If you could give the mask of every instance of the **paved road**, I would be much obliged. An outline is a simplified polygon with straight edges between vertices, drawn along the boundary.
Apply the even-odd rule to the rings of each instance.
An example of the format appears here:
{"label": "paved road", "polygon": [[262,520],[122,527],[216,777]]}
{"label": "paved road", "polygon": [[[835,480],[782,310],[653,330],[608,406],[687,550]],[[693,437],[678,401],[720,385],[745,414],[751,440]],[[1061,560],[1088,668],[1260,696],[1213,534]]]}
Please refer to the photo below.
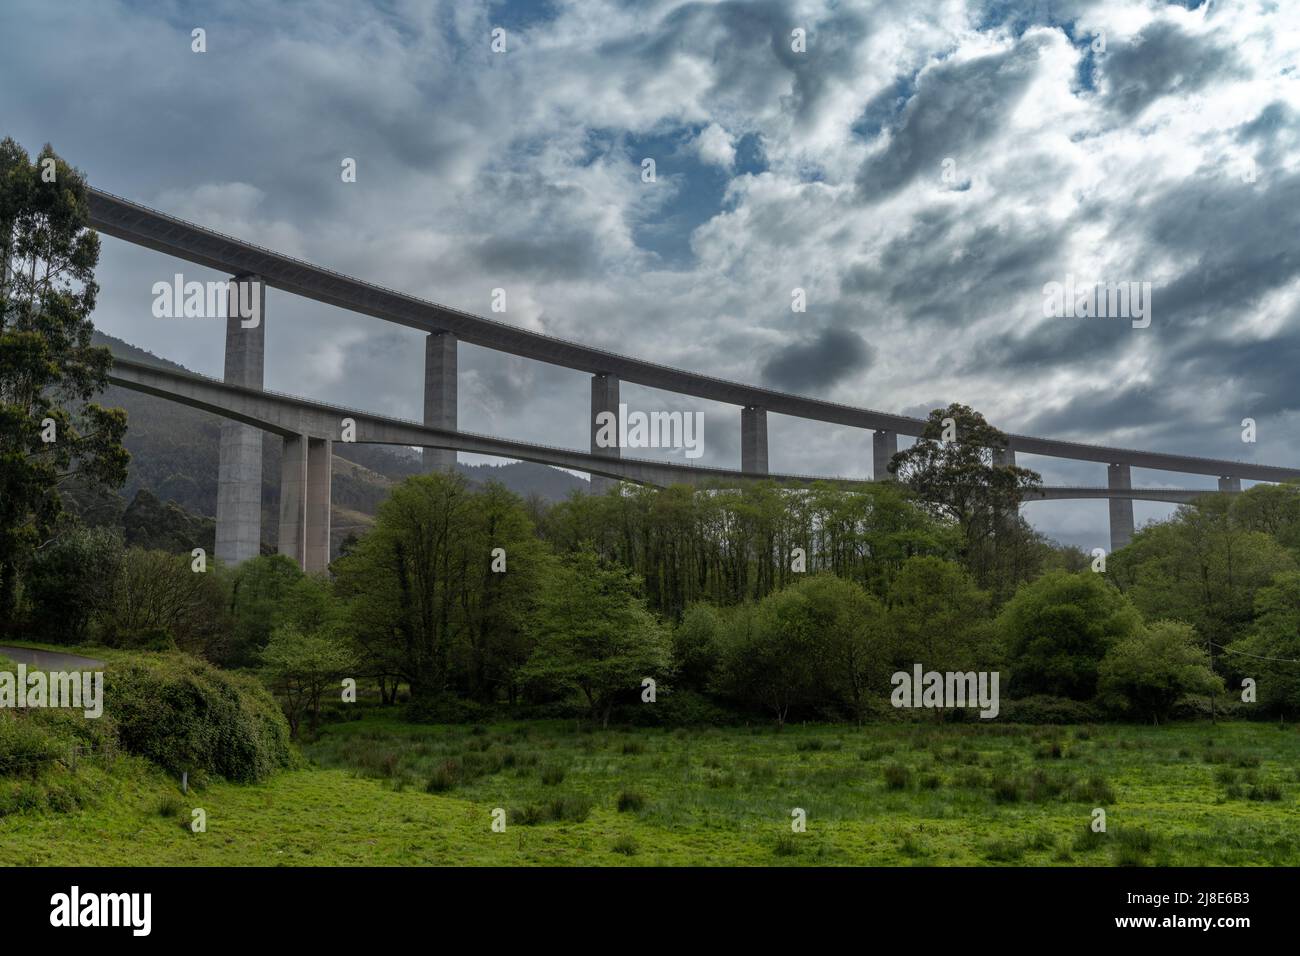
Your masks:
{"label": "paved road", "polygon": [[104,666],[104,661],[71,654],[4,645],[0,645],[0,656],[21,664],[45,670],[57,671],[98,669]]}

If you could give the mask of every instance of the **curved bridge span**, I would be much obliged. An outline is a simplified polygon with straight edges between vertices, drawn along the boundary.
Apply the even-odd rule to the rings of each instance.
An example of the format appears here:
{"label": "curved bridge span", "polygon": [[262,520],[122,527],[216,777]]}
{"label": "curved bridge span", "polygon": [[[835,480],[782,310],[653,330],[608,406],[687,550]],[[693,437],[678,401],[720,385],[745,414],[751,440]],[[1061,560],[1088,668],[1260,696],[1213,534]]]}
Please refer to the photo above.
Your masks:
{"label": "curved bridge span", "polygon": [[[343,440],[345,427],[353,430],[351,441],[458,451],[533,462],[585,472],[620,481],[663,487],[675,484],[726,487],[765,479],[794,487],[822,482],[848,487],[872,485],[869,479],[775,473],[764,474],[627,457],[613,458],[588,452],[435,427],[263,389],[234,385],[209,377],[177,371],[117,357],[108,378],[114,384],[201,410],[286,439],[284,487],[296,486],[295,477],[316,445],[327,463],[334,442]],[[1118,491],[1102,487],[1044,487],[1037,490],[1029,500],[1058,500],[1112,498],[1187,503],[1208,492],[1194,489],[1129,489]],[[282,515],[281,534],[296,534],[293,501]]]}
{"label": "curved bridge span", "polygon": [[[200,265],[227,272],[262,302],[257,326],[245,329],[236,315],[227,318],[225,384],[236,391],[205,398],[230,422],[223,427],[217,517],[217,557],[235,563],[259,552],[261,507],[253,486],[260,485],[260,444],[255,429],[262,428],[284,435],[290,453],[302,444],[303,472],[281,478],[304,487],[302,533],[288,545],[303,564],[320,570],[319,498],[307,501],[321,467],[312,448],[333,438],[280,424],[298,414],[304,424],[323,414],[355,418],[359,433],[405,435],[397,444],[425,447],[426,468],[453,466],[457,450],[542,462],[592,473],[597,492],[613,479],[662,484],[770,477],[790,484],[824,480],[853,483],[850,479],[768,474],[767,412],[873,430],[873,475],[882,476],[900,435],[921,436],[926,420],[800,396],[673,368],[517,328],[338,273],[174,217],[94,188],[89,190],[89,224],[102,233]],[[240,389],[271,397],[262,390],[265,324],[264,286],[275,288],[425,332],[424,423],[403,422],[279,395],[279,399],[297,404],[295,413],[280,407],[277,420],[249,420]],[[460,339],[486,348],[591,373],[591,446],[587,454],[457,431],[457,345]],[[618,449],[596,447],[594,419],[599,412],[617,411],[620,380],[741,407],[741,468],[735,471],[622,458]],[[1109,502],[1112,548],[1126,545],[1133,531],[1132,500],[1183,502],[1205,492],[1188,489],[1132,489],[1130,471],[1134,467],[1216,477],[1221,491],[1240,491],[1240,480],[1277,481],[1300,479],[1300,468],[1137,450],[1012,434],[1002,462],[1013,464],[1017,453],[1107,464],[1106,487],[1044,488],[1038,499],[1106,498]],[[174,394],[131,362],[119,362],[118,384],[192,403],[202,377],[177,375]]]}

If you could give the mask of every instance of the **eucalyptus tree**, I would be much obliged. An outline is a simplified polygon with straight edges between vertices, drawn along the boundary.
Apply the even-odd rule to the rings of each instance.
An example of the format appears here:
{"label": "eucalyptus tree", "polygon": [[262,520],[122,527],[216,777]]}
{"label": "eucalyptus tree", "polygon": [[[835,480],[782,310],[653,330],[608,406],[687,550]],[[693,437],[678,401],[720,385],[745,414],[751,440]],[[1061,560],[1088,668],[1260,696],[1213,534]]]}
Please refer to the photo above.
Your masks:
{"label": "eucalyptus tree", "polygon": [[128,455],[121,443],[126,425],[125,412],[100,407],[90,400],[106,387],[111,358],[107,349],[91,346],[93,325],[90,318],[98,289],[93,277],[99,254],[99,237],[87,227],[87,190],[82,175],[46,146],[34,161],[13,139],[0,141],[0,620],[12,619],[19,573],[36,551],[53,540],[62,509],[58,486],[79,475],[88,484],[116,487],[125,481]]}

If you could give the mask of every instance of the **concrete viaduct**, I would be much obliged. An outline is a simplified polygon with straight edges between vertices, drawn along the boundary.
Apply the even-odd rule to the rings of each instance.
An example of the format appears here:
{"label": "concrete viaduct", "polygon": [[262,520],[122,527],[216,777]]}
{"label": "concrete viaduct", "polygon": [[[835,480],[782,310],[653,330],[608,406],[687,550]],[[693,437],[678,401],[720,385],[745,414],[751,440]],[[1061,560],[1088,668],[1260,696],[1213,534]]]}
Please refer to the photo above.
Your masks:
{"label": "concrete viaduct", "polygon": [[[358,280],[257,246],[92,188],[89,192],[89,224],[102,233],[231,275],[260,296],[259,322],[247,329],[237,313],[227,318],[224,383],[119,360],[112,377],[118,384],[207,409],[227,418],[221,435],[216,557],[234,564],[257,554],[260,546],[261,429],[285,437],[280,548],[308,570],[323,570],[328,560],[330,442],[338,438],[343,417],[356,422],[356,440],[424,447],[426,470],[452,467],[458,450],[535,461],[590,472],[595,493],[619,479],[653,484],[731,481],[766,477],[803,484],[819,478],[768,474],[767,412],[873,430],[873,476],[883,477],[900,435],[921,436],[926,420],[859,408],[700,375],[520,329]],[[424,422],[404,422],[263,391],[266,285],[425,332]],[[457,344],[461,341],[591,374],[591,451],[583,453],[457,431]],[[617,413],[621,380],[741,407],[741,470],[731,471],[621,458],[619,449],[596,447],[596,417],[602,410]],[[1085,444],[1012,434],[1002,463],[1015,463],[1016,452],[1107,464],[1105,488],[1043,488],[1039,499],[1104,498],[1109,500],[1112,550],[1128,544],[1134,530],[1132,500],[1190,501],[1203,490],[1131,488],[1130,470],[1134,467],[1218,477],[1220,491],[1239,492],[1241,480],[1280,481],[1300,478],[1300,469]]]}

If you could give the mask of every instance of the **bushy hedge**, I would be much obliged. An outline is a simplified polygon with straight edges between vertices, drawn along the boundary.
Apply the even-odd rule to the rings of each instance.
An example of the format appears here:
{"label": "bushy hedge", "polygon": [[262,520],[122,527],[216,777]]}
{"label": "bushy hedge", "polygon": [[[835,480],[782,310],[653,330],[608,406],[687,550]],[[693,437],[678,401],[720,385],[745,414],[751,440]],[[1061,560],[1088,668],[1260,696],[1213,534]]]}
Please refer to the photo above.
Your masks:
{"label": "bushy hedge", "polygon": [[20,714],[9,711],[0,711],[0,776],[35,776],[43,769],[69,753],[68,748],[48,729],[36,720],[27,719],[26,714]]}
{"label": "bushy hedge", "polygon": [[261,781],[292,762],[289,727],[277,703],[256,679],[223,671],[195,658],[179,654],[145,657],[128,662],[115,662],[105,673],[106,711],[115,719],[123,749],[147,757],[173,773],[203,771],[237,782]]}
{"label": "bushy hedge", "polygon": [[1106,718],[1104,712],[1093,703],[1048,695],[1036,695],[1016,700],[1002,700],[1000,720],[1012,723],[1037,724],[1084,724],[1100,722]]}

